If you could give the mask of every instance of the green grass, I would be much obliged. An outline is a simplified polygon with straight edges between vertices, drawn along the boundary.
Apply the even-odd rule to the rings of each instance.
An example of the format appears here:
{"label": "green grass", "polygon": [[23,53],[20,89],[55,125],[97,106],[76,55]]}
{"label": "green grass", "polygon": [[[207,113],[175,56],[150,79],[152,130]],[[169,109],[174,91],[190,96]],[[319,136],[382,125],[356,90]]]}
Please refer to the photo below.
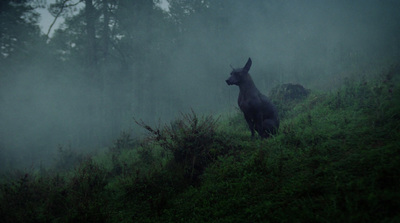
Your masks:
{"label": "green grass", "polygon": [[0,191],[0,222],[400,222],[400,83],[392,76],[385,74],[380,79],[368,82],[349,82],[336,92],[328,93],[311,93],[306,99],[281,106],[286,108],[278,134],[266,140],[252,139],[241,114],[228,117],[199,116],[193,112],[185,115],[168,126],[156,128],[137,122],[150,133],[147,139],[134,140],[127,134],[122,134],[113,147],[92,157],[83,157],[64,150],[59,162],[54,169],[13,173],[1,180]]}

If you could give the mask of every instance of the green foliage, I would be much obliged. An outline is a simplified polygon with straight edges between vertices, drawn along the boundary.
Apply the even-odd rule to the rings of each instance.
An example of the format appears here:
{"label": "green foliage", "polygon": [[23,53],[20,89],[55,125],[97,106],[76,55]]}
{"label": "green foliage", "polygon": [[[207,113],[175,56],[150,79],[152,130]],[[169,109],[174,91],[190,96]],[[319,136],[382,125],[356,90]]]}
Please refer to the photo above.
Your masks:
{"label": "green foliage", "polygon": [[150,140],[157,143],[169,153],[173,154],[173,159],[169,164],[171,167],[180,169],[185,178],[193,182],[197,180],[209,163],[213,162],[216,159],[217,155],[224,151],[220,149],[221,140],[216,132],[217,124],[216,126],[217,120],[214,120],[212,116],[208,116],[200,118],[193,112],[186,114],[182,114],[182,119],[176,121],[167,126],[162,129],[153,129],[149,126],[143,123],[138,123],[152,134]]}
{"label": "green foliage", "polygon": [[272,89],[269,93],[269,98],[274,105],[276,106],[279,113],[280,118],[282,119],[286,118],[287,113],[288,113],[292,110],[295,105],[302,101],[310,94],[310,90],[306,89],[301,85],[297,84],[281,84],[283,85],[279,85]]}
{"label": "green foliage", "polygon": [[48,172],[18,172],[3,179],[0,188],[0,214],[2,222],[196,222],[265,222],[394,222],[399,220],[400,196],[398,189],[400,185],[400,86],[398,82],[384,78],[382,80],[348,84],[336,93],[324,94],[313,93],[302,101],[292,104],[281,124],[278,134],[266,140],[251,139],[241,114],[219,120],[209,116],[199,117],[193,111],[164,127],[153,128],[141,122],[137,122],[151,134],[140,142],[124,132],[109,150],[91,158],[82,159],[75,168],[62,173]]}
{"label": "green foliage", "polygon": [[[399,194],[395,187],[400,185],[399,147],[400,127],[398,117],[399,85],[391,91],[382,90],[380,94],[374,94],[376,87],[384,88],[385,83],[376,82],[366,86],[356,83],[342,90],[338,94],[324,95],[312,95],[305,101],[295,106],[283,121],[279,134],[263,143],[255,142],[241,142],[243,152],[234,156],[222,157],[207,169],[203,177],[202,186],[187,190],[173,200],[173,209],[166,211],[167,219],[173,222],[206,222],[208,218],[221,222],[320,222],[343,221],[360,222],[393,221],[400,218],[396,210],[400,207]],[[380,106],[386,106],[380,109],[383,113],[377,116],[375,104],[366,105],[368,101],[360,102],[359,100],[381,101]],[[339,100],[349,102],[338,107],[334,103]],[[376,123],[383,116],[384,123]]]}

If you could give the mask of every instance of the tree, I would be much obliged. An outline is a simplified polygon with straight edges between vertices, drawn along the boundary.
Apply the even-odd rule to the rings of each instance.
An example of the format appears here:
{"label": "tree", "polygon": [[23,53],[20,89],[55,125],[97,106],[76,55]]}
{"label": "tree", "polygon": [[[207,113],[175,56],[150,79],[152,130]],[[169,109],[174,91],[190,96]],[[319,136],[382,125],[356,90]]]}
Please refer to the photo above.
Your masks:
{"label": "tree", "polygon": [[29,0],[4,0],[0,2],[0,61],[10,60],[18,55],[26,55],[32,47],[32,42],[36,41],[40,37],[40,33],[39,28],[37,25],[38,19],[38,14],[34,12],[34,8],[28,4]]}
{"label": "tree", "polygon": [[39,16],[35,11],[34,5],[29,0],[5,0],[0,2],[0,90],[2,87],[1,85],[6,84],[6,80],[10,80],[14,78],[22,71],[31,66],[35,66],[35,62],[38,58],[43,57],[47,58],[43,48],[45,44],[45,39],[41,36],[39,26],[37,25]]}
{"label": "tree", "polygon": [[102,40],[103,38],[102,56],[103,60],[107,63],[109,55],[110,37],[110,7],[109,0],[102,0],[102,5],[103,19],[104,17],[103,21]]}
{"label": "tree", "polygon": [[[93,0],[85,0],[85,14],[86,28],[87,48],[87,65],[90,70],[95,70],[97,64],[96,45],[96,32],[95,25],[96,15],[95,9],[93,5]],[[95,74],[90,74],[93,75]]]}
{"label": "tree", "polygon": [[2,143],[3,154],[7,154],[7,159],[10,165],[16,160],[23,162],[29,162],[35,157],[41,156],[34,150],[36,145],[45,151],[42,146],[48,142],[40,140],[40,145],[34,143],[39,127],[43,126],[43,119],[38,126],[39,119],[36,114],[43,115],[43,110],[40,110],[38,104],[34,95],[40,95],[39,86],[45,85],[44,80],[53,80],[55,75],[53,71],[55,64],[50,49],[46,43],[46,38],[41,35],[39,27],[37,24],[39,16],[34,9],[39,6],[33,1],[25,0],[2,0],[0,3],[0,124],[0,140]]}

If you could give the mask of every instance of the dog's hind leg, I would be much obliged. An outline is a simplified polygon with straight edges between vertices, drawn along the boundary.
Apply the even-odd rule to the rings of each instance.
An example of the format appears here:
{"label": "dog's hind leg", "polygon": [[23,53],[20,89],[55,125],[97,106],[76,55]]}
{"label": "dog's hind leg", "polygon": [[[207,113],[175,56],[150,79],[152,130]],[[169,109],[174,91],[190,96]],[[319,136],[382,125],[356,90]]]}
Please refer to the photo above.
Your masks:
{"label": "dog's hind leg", "polygon": [[263,119],[263,124],[262,129],[263,129],[262,133],[262,137],[267,138],[272,134],[275,134],[277,131],[278,127],[276,121],[277,120],[271,119],[265,119],[264,121]]}

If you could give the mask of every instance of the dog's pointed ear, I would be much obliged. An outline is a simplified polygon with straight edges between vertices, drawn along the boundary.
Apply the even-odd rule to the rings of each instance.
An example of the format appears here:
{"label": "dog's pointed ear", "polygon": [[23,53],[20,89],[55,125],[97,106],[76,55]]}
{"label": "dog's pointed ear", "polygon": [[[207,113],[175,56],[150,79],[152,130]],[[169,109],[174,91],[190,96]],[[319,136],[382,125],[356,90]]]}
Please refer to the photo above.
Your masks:
{"label": "dog's pointed ear", "polygon": [[248,72],[249,71],[252,64],[252,61],[250,57],[249,58],[246,64],[243,69],[244,71]]}

